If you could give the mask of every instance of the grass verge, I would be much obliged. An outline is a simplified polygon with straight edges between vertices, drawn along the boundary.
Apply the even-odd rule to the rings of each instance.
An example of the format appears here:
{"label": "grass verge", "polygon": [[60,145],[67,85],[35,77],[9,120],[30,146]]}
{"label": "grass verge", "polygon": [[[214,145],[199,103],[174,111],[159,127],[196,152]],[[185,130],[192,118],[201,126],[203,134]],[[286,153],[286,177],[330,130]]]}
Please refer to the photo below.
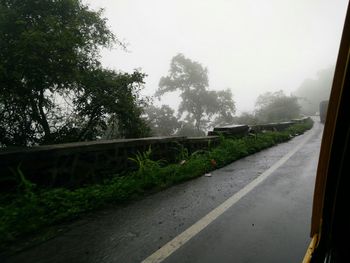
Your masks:
{"label": "grass verge", "polygon": [[238,139],[221,139],[220,145],[208,151],[196,152],[186,158],[185,163],[164,165],[162,162],[150,160],[147,154],[139,155],[136,159],[139,167],[138,171],[131,172],[126,176],[117,176],[101,184],[89,186],[73,190],[63,189],[38,189],[32,184],[20,173],[22,180],[21,188],[16,195],[2,195],[0,199],[0,250],[4,250],[21,237],[27,234],[33,233],[41,228],[68,221],[79,217],[84,213],[100,208],[111,203],[118,204],[126,202],[150,193],[161,190],[178,183],[198,177],[208,172],[226,165],[243,157],[283,142],[287,141],[311,128],[313,124],[312,120],[302,124],[296,124],[281,132],[267,132]]}

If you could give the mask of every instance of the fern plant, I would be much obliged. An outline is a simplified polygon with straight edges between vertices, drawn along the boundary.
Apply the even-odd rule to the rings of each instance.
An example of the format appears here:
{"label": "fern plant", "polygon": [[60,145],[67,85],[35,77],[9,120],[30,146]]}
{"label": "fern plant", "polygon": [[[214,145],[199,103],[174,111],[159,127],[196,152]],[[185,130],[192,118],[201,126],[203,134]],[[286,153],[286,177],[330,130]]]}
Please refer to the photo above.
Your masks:
{"label": "fern plant", "polygon": [[158,168],[164,164],[165,162],[164,160],[160,160],[154,161],[150,159],[151,157],[152,152],[151,145],[148,150],[144,152],[137,152],[134,158],[130,157],[128,159],[136,163],[138,168],[138,169],[137,173],[140,175],[145,175],[150,171],[153,169]]}
{"label": "fern plant", "polygon": [[176,157],[176,160],[179,161],[187,160],[188,159],[190,155],[188,149],[181,144],[177,142],[176,141],[177,147],[175,147],[175,149],[178,153]]}
{"label": "fern plant", "polygon": [[20,167],[21,165],[20,163],[16,168],[16,170],[12,169],[14,168],[9,168],[16,179],[18,183],[18,187],[19,191],[23,191],[25,196],[29,198],[33,198],[34,196],[34,195],[33,191],[36,186],[36,185],[26,178]]}

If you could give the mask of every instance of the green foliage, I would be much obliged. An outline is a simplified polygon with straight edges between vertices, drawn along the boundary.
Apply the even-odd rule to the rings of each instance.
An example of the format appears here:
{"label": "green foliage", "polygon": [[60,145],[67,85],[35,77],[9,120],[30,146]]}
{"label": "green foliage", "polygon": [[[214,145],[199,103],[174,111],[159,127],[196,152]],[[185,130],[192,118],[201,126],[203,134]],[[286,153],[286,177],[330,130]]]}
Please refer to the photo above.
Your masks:
{"label": "green foliage", "polygon": [[[43,227],[70,220],[78,217],[82,214],[104,206],[111,203],[122,203],[142,196],[150,192],[157,191],[178,183],[198,177],[212,170],[226,165],[243,157],[288,140],[294,136],[302,133],[313,126],[312,121],[303,124],[297,124],[282,132],[269,132],[258,134],[254,137],[245,137],[238,139],[221,139],[221,144],[209,151],[199,151],[191,155],[183,147],[179,158],[187,161],[184,163],[164,165],[161,161],[156,162],[151,160],[151,148],[143,154],[139,153],[132,160],[138,164],[138,170],[121,177],[116,176],[102,184],[93,185],[73,190],[63,189],[53,189],[49,190],[32,188],[21,172],[19,173],[32,195],[20,194],[11,197],[12,202],[0,202],[0,246],[4,249],[6,244],[25,234],[31,233]],[[212,159],[216,162],[215,168],[211,163]]]}
{"label": "green foliage", "polygon": [[145,176],[145,173],[149,170],[153,168],[158,168],[166,162],[163,160],[159,160],[155,161],[151,160],[152,150],[150,146],[149,149],[147,151],[141,152],[137,152],[137,153],[134,158],[129,157],[128,159],[136,163],[138,167],[137,175]]}
{"label": "green foliage", "polygon": [[217,126],[224,125],[231,125],[234,123],[234,119],[233,115],[235,114],[236,110],[235,104],[233,100],[233,95],[230,89],[225,89],[227,90],[216,91],[216,96],[214,96],[214,101],[212,102],[214,105],[213,110],[216,111],[215,115],[216,115],[211,125],[214,126],[219,125]]}
{"label": "green foliage", "polygon": [[294,125],[288,128],[285,132],[293,136],[296,136],[301,134],[304,133],[305,130],[308,130],[312,128],[313,124],[313,120],[309,118],[310,119],[307,119],[305,123],[297,124]]}
{"label": "green foliage", "polygon": [[177,144],[177,148],[176,146],[175,149],[178,153],[177,156],[176,161],[180,162],[184,160],[186,160],[190,157],[188,149],[183,145],[179,143],[175,143]]}
{"label": "green foliage", "polygon": [[142,136],[147,127],[141,118],[143,101],[139,97],[139,90],[143,83],[144,74],[137,72],[130,74],[125,74],[103,69],[99,61],[99,52],[101,47],[109,47],[116,43],[122,45],[108,28],[106,19],[102,17],[102,10],[93,11],[80,0],[63,0],[59,1],[51,0],[40,1],[34,0],[8,0],[0,2],[0,146],[26,146],[36,144],[45,144],[95,139],[104,135],[110,120],[117,120],[118,132],[119,137],[135,137]]}
{"label": "green foliage", "polygon": [[17,189],[20,193],[24,193],[25,196],[31,198],[33,197],[33,190],[35,189],[36,185],[26,179],[21,169],[20,168],[21,164],[19,164],[15,170],[11,168],[11,171],[17,182]]}
{"label": "green foliage", "polygon": [[146,117],[147,115],[146,120],[151,129],[153,135],[156,136],[169,136],[174,135],[176,131],[180,128],[180,123],[179,121],[174,114],[174,110],[167,105],[162,105],[161,107],[157,107],[152,105],[150,105],[146,107],[145,111]]}
{"label": "green foliage", "polygon": [[151,160],[152,150],[150,146],[147,151],[140,153],[139,151],[135,156],[135,158],[127,158],[130,160],[136,163],[138,167],[138,169],[134,175],[135,176],[142,179],[143,185],[143,189],[149,189],[155,186],[159,183],[156,176],[157,172],[161,167],[165,165],[166,161],[164,160],[156,160],[158,161]]}
{"label": "green foliage", "polygon": [[133,158],[129,157],[128,159],[136,163],[138,167],[138,173],[141,174],[144,172],[146,165],[150,162],[151,162],[150,158],[152,151],[150,146],[149,149],[147,151],[143,152],[142,153],[138,152],[137,153],[135,157],[136,158]]}
{"label": "green foliage", "polygon": [[195,127],[198,132],[206,128],[212,120],[215,117],[219,123],[226,122],[224,123],[231,122],[235,111],[235,105],[233,100],[231,91],[229,89],[221,91],[214,91],[208,90],[208,70],[199,63],[186,58],[183,54],[178,54],[172,58],[172,59],[168,76],[160,78],[159,87],[156,93],[156,96],[160,96],[168,92],[180,91],[182,100],[178,110],[180,118],[184,115],[186,122]]}

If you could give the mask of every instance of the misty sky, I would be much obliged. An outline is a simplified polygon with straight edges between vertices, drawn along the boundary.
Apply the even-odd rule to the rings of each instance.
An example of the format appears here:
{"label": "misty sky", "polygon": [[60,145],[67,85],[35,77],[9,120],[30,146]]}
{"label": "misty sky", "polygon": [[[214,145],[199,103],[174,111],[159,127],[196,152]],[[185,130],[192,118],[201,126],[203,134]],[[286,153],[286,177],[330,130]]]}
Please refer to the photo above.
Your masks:
{"label": "misty sky", "polygon": [[[84,0],[94,8],[104,8],[109,26],[119,39],[128,43],[128,53],[117,47],[112,50],[103,50],[102,55],[103,65],[112,69],[130,72],[134,69],[141,68],[143,72],[147,73],[145,94],[151,95],[158,87],[159,79],[167,74],[171,58],[178,53],[183,53],[187,58],[200,62],[209,69],[210,89],[232,89],[238,112],[253,110],[254,104],[258,95],[267,91],[274,91],[282,89],[288,94],[298,88],[304,79],[315,77],[317,71],[335,64],[348,1],[342,0],[193,0]],[[177,108],[178,96],[170,95],[164,97],[161,102]]]}

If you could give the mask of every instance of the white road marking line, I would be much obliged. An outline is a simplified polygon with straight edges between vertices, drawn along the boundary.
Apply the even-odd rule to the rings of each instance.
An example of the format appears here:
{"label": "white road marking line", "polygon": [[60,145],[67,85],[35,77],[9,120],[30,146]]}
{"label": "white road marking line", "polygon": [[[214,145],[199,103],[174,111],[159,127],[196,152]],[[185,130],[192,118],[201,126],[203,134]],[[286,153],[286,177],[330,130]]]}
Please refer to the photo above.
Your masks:
{"label": "white road marking line", "polygon": [[141,263],[157,263],[161,262],[168,257],[193,237],[196,235],[236,203],[243,197],[256,187],[268,177],[277,169],[293,156],[296,152],[300,150],[303,146],[314,134],[316,129],[313,129],[304,139],[301,143],[298,144],[295,148],[285,155],[278,161],[267,170],[251,182],[220,205],[214,209],[198,221],[188,228],[183,232],[156,251],[151,255],[142,261]]}

